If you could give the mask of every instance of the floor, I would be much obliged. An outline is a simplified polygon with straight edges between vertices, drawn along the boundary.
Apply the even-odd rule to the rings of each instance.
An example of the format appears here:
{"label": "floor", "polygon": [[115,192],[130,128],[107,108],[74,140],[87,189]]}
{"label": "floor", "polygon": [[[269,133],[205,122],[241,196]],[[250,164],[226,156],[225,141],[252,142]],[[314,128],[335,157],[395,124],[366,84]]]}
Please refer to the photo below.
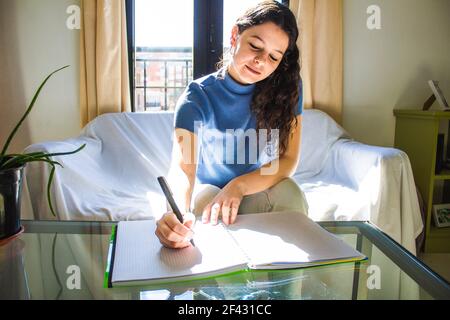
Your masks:
{"label": "floor", "polygon": [[450,253],[420,253],[418,256],[420,260],[430,267],[434,271],[444,278],[450,283]]}

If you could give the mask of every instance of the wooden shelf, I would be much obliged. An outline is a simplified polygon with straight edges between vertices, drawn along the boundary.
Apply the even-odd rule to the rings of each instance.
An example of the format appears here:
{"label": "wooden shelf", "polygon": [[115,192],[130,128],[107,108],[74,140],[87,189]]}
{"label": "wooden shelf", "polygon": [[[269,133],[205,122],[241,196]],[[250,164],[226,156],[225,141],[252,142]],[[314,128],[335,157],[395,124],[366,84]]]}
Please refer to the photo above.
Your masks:
{"label": "wooden shelf", "polygon": [[425,224],[425,252],[450,252],[450,227],[442,228],[437,228],[434,224],[432,208],[433,203],[427,203],[433,200],[434,191],[437,182],[450,181],[450,170],[446,169],[437,174],[434,173],[435,169],[437,150],[437,143],[441,125],[450,120],[450,112],[436,110],[422,111],[420,107],[415,109],[407,109],[393,110],[396,118],[395,140],[394,147],[404,151],[409,157],[414,175],[415,182],[422,195],[427,208]]}
{"label": "wooden shelf", "polygon": [[394,111],[394,115],[400,117],[410,118],[431,119],[437,119],[435,118],[444,119],[450,119],[450,112],[448,111],[434,110],[429,110],[425,111],[418,109],[395,109]]}
{"label": "wooden shelf", "polygon": [[438,228],[431,222],[430,228],[428,234],[426,235],[425,248],[425,252],[432,253],[438,253],[449,252],[450,242],[450,227]]}
{"label": "wooden shelf", "polygon": [[434,180],[450,180],[450,170],[446,169],[444,170],[442,170],[439,174],[435,175],[434,176]]}
{"label": "wooden shelf", "polygon": [[429,236],[433,238],[448,238],[449,242],[450,240],[450,227],[447,227],[439,228],[434,225],[430,226],[430,234]]}

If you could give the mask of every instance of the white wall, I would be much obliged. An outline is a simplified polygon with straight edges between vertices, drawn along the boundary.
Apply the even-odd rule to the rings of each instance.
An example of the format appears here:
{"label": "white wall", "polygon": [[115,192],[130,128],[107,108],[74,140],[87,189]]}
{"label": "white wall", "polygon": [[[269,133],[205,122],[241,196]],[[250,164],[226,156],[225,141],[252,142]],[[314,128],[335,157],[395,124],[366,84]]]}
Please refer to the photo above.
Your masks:
{"label": "white wall", "polygon": [[79,30],[69,30],[66,26],[66,21],[69,16],[66,12],[67,7],[73,4],[80,5],[80,0],[0,0],[0,137],[0,143],[2,147],[10,132],[21,117],[40,83],[49,73],[64,65],[71,65],[71,67],[54,75],[44,88],[33,110],[13,141],[8,152],[15,152],[22,151],[27,145],[41,141],[62,139],[77,135],[80,130],[79,101]]}
{"label": "white wall", "polygon": [[[447,100],[450,100],[450,0],[344,0],[344,80],[343,125],[354,138],[367,143],[385,146],[392,146],[394,142],[395,128],[394,108],[422,108],[424,102],[431,94],[427,81],[431,79],[438,80]],[[365,12],[370,5],[378,5],[381,9],[382,30],[369,31],[365,24],[369,15]]]}

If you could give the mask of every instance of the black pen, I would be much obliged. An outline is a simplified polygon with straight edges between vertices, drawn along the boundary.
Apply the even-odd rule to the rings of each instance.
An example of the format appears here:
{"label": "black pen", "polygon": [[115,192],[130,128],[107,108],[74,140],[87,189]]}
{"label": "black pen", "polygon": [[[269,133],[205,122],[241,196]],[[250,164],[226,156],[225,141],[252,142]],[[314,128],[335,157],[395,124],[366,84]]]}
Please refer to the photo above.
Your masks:
{"label": "black pen", "polygon": [[[184,222],[183,216],[180,211],[172,195],[172,192],[166,180],[163,176],[161,176],[157,178],[157,179],[166,198],[172,210],[176,216],[178,220],[182,223]],[[190,243],[195,247],[193,239],[192,240],[191,238]]]}

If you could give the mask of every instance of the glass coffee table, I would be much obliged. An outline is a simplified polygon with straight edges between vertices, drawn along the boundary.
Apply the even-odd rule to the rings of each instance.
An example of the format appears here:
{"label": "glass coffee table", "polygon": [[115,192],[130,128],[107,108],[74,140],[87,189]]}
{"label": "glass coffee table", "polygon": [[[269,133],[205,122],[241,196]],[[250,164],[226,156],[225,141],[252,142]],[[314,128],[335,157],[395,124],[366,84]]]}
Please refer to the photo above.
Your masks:
{"label": "glass coffee table", "polygon": [[376,299],[450,299],[450,285],[446,281],[373,225],[367,222],[318,222],[322,227],[336,235],[368,257],[367,261],[356,263],[349,263],[282,271],[245,271],[210,279],[160,285],[119,288],[106,288],[104,284],[104,274],[107,261],[111,230],[116,222],[70,222],[48,221],[22,221],[25,231],[15,239],[0,247],[0,299],[75,299],[198,300],[268,300],[355,299],[359,300]]}

